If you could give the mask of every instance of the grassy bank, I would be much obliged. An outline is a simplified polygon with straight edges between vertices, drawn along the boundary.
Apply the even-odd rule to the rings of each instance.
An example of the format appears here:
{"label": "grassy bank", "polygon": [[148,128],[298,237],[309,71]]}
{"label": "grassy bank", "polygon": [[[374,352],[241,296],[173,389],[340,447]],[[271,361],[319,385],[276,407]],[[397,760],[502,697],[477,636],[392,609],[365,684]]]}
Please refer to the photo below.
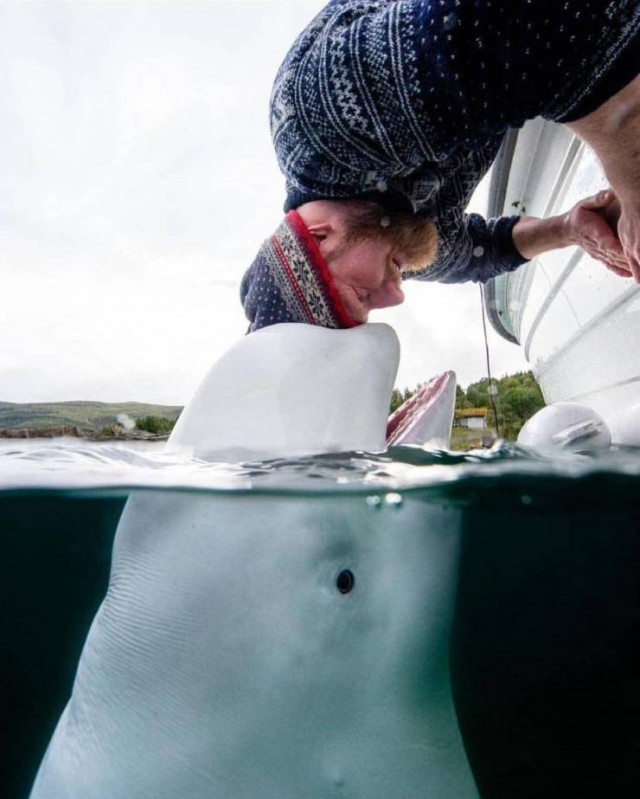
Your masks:
{"label": "grassy bank", "polygon": [[496,438],[495,431],[489,429],[481,430],[474,430],[457,426],[452,429],[451,449],[455,451],[462,451],[490,446]]}
{"label": "grassy bank", "polygon": [[131,402],[111,403],[84,401],[71,401],[56,403],[14,403],[0,402],[0,438],[25,438],[69,436],[97,439],[144,439],[157,437],[157,433],[166,434],[167,430],[136,430],[136,424],[151,419],[166,420],[169,429],[181,413],[182,407]]}

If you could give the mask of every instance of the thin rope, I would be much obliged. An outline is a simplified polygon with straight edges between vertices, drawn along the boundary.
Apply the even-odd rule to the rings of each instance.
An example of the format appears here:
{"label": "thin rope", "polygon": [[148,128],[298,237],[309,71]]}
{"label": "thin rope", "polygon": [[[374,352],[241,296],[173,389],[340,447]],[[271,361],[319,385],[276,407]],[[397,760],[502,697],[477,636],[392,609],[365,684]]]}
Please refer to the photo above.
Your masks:
{"label": "thin rope", "polygon": [[482,319],[485,347],[488,381],[488,393],[493,410],[496,430],[496,435],[500,437],[498,416],[493,386],[493,382],[491,374],[490,355],[486,322],[486,318],[484,300],[484,286],[479,283],[481,301]]}

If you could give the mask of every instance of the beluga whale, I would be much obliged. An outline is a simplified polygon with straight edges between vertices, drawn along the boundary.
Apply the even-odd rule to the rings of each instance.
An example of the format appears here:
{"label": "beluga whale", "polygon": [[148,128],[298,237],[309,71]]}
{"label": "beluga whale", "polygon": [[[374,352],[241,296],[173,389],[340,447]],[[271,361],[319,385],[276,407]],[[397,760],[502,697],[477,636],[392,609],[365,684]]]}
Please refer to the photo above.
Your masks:
{"label": "beluga whale", "polygon": [[[366,492],[184,492],[137,491],[128,500],[115,539],[109,589],[88,634],[69,701],[54,733],[32,789],[31,799],[177,799],[325,799],[332,796],[365,799],[474,799],[478,796],[456,719],[449,676],[448,643],[455,595],[460,535],[459,510],[414,494],[368,496]],[[168,445],[170,451],[215,459],[295,458],[304,454],[384,449],[388,406],[399,358],[397,337],[387,325],[371,324],[347,330],[327,330],[299,324],[276,325],[245,337],[214,366],[181,416]]]}

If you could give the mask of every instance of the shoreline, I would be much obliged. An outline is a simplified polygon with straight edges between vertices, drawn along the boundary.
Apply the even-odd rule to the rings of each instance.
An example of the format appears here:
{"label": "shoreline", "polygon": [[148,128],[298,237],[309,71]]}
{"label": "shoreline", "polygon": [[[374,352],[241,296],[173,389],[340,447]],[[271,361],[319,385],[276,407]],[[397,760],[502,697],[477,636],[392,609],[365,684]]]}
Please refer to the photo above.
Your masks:
{"label": "shoreline", "polygon": [[0,429],[0,440],[20,440],[66,438],[76,438],[81,440],[98,441],[166,441],[170,434],[155,434],[144,431],[136,430],[128,431],[124,429],[114,429],[108,433],[99,430],[79,428],[72,426],[63,426],[48,428],[10,428]]}

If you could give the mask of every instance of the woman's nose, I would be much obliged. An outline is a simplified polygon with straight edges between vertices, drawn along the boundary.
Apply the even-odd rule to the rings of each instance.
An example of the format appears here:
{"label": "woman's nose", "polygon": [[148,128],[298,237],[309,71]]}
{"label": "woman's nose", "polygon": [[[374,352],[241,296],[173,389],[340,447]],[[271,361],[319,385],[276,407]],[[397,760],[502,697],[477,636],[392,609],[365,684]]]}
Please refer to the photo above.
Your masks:
{"label": "woman's nose", "polygon": [[389,306],[401,304],[404,300],[404,293],[402,289],[402,283],[400,278],[398,274],[397,280],[390,283],[388,292],[389,296]]}

